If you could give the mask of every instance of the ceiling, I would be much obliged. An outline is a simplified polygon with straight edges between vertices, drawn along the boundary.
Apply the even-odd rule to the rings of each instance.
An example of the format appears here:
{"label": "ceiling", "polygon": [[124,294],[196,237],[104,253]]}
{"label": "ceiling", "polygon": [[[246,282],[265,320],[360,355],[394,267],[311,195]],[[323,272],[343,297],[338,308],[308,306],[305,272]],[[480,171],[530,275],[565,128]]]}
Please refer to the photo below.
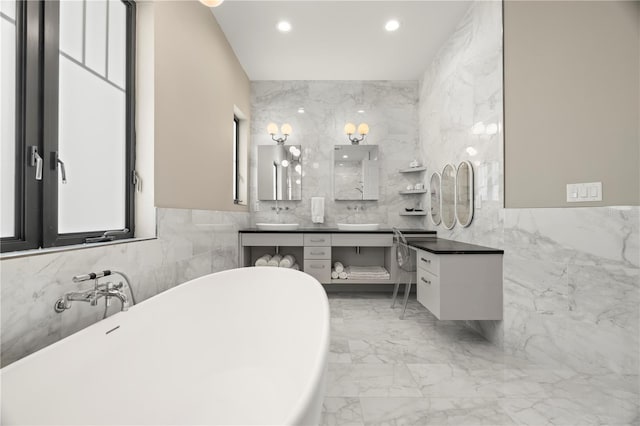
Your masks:
{"label": "ceiling", "polygon": [[[470,5],[468,1],[256,1],[228,0],[212,11],[225,34],[250,80],[419,80],[440,47],[452,33]],[[400,28],[394,32],[384,31],[385,22],[393,18],[400,22]],[[280,20],[290,21],[293,30],[282,34],[275,27]]]}

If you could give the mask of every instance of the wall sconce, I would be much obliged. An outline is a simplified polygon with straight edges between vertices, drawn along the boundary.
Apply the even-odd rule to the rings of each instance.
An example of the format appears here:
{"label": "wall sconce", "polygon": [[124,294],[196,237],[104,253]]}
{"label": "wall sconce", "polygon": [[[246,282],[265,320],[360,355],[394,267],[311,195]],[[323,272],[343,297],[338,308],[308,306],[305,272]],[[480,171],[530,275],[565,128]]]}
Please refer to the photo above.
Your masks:
{"label": "wall sconce", "polygon": [[217,7],[222,4],[224,0],[200,0],[200,2],[206,6],[211,8],[213,7]]}
{"label": "wall sconce", "polygon": [[267,128],[268,132],[271,136],[273,141],[277,142],[278,145],[283,145],[287,138],[292,132],[292,127],[288,124],[283,124],[280,129],[283,137],[276,138],[275,135],[278,131],[278,126],[274,123],[270,123]]}
{"label": "wall sconce", "polygon": [[366,136],[369,132],[369,127],[366,123],[362,123],[358,126],[357,130],[361,137],[351,137],[356,131],[355,125],[351,123],[346,123],[344,130],[353,145],[357,145],[364,140]]}

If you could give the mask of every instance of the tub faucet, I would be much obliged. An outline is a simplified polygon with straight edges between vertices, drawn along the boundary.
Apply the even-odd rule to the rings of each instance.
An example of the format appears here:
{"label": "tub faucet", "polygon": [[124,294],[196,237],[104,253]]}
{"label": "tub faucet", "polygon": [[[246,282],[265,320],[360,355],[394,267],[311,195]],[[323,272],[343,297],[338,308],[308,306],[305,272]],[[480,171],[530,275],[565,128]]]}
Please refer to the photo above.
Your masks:
{"label": "tub faucet", "polygon": [[72,280],[76,283],[94,279],[94,287],[89,290],[81,292],[67,292],[61,298],[57,300],[54,306],[54,310],[59,313],[71,308],[72,302],[76,301],[81,302],[87,302],[92,306],[96,306],[101,298],[105,297],[105,314],[106,312],[106,302],[113,297],[117,298],[121,303],[121,311],[127,311],[129,307],[129,298],[124,291],[124,283],[122,282],[115,284],[111,282],[103,283],[99,283],[100,278],[113,274],[117,274],[123,276],[131,292],[134,305],[135,301],[128,279],[125,274],[114,271],[104,271],[100,272],[74,276]]}

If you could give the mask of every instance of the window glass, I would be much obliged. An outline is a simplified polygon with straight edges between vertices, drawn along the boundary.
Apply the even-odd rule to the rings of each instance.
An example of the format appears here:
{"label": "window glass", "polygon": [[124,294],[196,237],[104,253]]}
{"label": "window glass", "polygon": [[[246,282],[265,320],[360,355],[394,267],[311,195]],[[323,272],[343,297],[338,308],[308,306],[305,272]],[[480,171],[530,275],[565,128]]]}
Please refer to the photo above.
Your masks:
{"label": "window glass", "polygon": [[1,54],[0,77],[0,140],[0,171],[1,185],[0,233],[1,237],[15,237],[15,207],[16,185],[16,135],[15,131],[16,109],[16,36],[15,13],[15,2],[0,1],[0,50]]}
{"label": "window glass", "polygon": [[[85,1],[85,14],[86,18],[85,27],[85,47],[84,51],[85,57],[85,64],[94,71],[106,78],[107,48],[107,42],[108,38],[107,29],[107,6],[108,2],[104,0],[92,0],[90,1]],[[65,0],[61,3],[69,1],[73,2],[74,0]]]}
{"label": "window glass", "polygon": [[[106,78],[104,64],[101,73],[95,73],[96,69],[70,59],[61,53],[59,59],[59,154],[66,167],[67,184],[60,179],[58,183],[58,230],[60,234],[125,228],[126,174],[126,98],[124,88],[124,72],[119,73],[119,85]],[[95,40],[101,40],[97,47],[102,47],[103,59],[117,61],[119,65],[115,69],[124,67],[126,32],[126,26],[121,23],[112,27],[107,35],[107,25],[98,26],[87,33],[87,54]],[[89,10],[95,15],[104,12],[98,22],[106,22],[106,1],[90,7],[87,1],[87,27],[91,20]],[[118,1],[110,4],[108,8],[118,9],[124,14],[124,5]],[[104,55],[107,40],[119,41],[108,48],[111,53],[108,57]],[[122,33],[117,37],[111,34],[117,30]],[[101,29],[103,35],[96,34]],[[88,64],[91,58],[87,55]]]}

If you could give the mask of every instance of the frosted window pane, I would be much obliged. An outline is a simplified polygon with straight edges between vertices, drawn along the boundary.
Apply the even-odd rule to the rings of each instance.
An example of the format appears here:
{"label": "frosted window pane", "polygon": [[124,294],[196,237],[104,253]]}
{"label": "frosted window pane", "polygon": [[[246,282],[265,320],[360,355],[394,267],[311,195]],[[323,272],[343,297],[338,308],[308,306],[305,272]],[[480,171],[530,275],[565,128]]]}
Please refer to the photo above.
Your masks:
{"label": "frosted window pane", "polygon": [[[1,194],[0,199],[1,206],[0,215],[0,237],[15,237],[15,111],[15,78],[16,56],[15,46],[16,40],[15,25],[3,17],[0,20],[0,43],[1,55],[0,78],[0,103],[1,107],[0,132],[0,170],[1,182],[0,190]],[[3,13],[7,9],[3,3]]]}
{"label": "frosted window pane", "polygon": [[16,13],[16,6],[15,8],[16,3],[15,0],[0,0],[0,12],[8,16],[10,19],[15,21]]}
{"label": "frosted window pane", "polygon": [[125,88],[126,41],[126,6],[119,0],[109,0],[109,43],[108,66],[108,79],[120,87]]}
{"label": "frosted window pane", "polygon": [[65,233],[117,229],[123,229],[125,222],[125,93],[102,79],[60,55],[59,120],[59,146],[60,156],[66,165],[68,184],[59,184],[59,233]]}
{"label": "frosted window pane", "polygon": [[65,0],[60,3],[60,50],[74,58],[80,62],[83,60],[82,56],[83,36],[82,32],[83,18],[83,4],[82,0]]}
{"label": "frosted window pane", "polygon": [[92,69],[101,75],[106,77],[107,31],[107,2],[103,0],[92,0],[86,2],[86,22],[85,29],[86,33],[85,46],[85,64]]}

